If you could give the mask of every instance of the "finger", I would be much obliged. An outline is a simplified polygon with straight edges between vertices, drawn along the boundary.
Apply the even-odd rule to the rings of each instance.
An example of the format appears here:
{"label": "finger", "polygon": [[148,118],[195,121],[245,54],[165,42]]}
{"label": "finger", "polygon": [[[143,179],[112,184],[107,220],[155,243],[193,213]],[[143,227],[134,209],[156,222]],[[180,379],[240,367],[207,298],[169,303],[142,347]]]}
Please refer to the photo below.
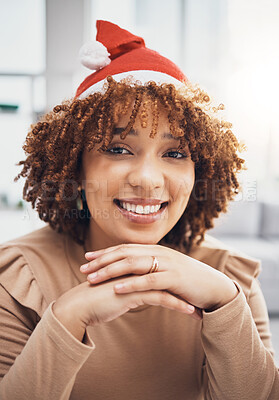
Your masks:
{"label": "finger", "polygon": [[178,311],[193,315],[195,312],[195,307],[180,299],[179,299],[166,291],[147,291],[140,294],[140,301],[139,303],[138,295],[133,297],[135,297],[135,304],[131,308],[135,308],[140,305],[147,304],[157,306],[161,306],[169,309]]}
{"label": "finger", "polygon": [[85,254],[85,258],[89,261],[93,260],[93,259],[97,258],[103,254],[116,250],[117,247],[120,247],[118,246],[113,246],[115,247],[106,248],[95,251],[90,252],[86,252]]}
{"label": "finger", "polygon": [[103,254],[105,250],[100,250],[97,252],[98,251],[92,252],[94,251],[85,253],[85,255],[84,255],[87,260],[90,261],[96,258],[102,254]]}
{"label": "finger", "polygon": [[[82,273],[86,273],[87,274],[93,272],[106,265],[106,261],[105,260],[113,259],[112,257],[108,258],[107,256],[109,252],[106,250],[101,251],[100,249],[96,255],[89,258],[88,259],[89,262],[85,264],[81,265],[80,270]],[[115,250],[111,250],[112,253]]]}
{"label": "finger", "polygon": [[95,251],[85,253],[85,257],[89,262],[95,259],[96,259],[104,254],[106,254],[114,251],[120,246],[116,246],[114,247],[113,247],[102,249]]}
{"label": "finger", "polygon": [[[153,257],[149,256],[136,257],[130,256],[126,258],[108,265],[99,269],[92,273],[91,274],[91,269],[86,273],[90,272],[87,278],[89,282],[94,284],[102,282],[116,277],[120,277],[124,275],[133,274],[141,275],[149,273],[151,267],[153,263]],[[162,272],[163,268],[160,268],[160,272]]]}
{"label": "finger", "polygon": [[[124,244],[126,245],[117,246],[116,250],[107,251],[107,249],[101,254],[97,257],[88,263],[81,266],[80,271],[84,273],[89,273],[94,272],[107,265],[119,260],[130,257],[136,257],[142,256],[143,250],[143,245],[136,245]],[[144,254],[147,255],[154,256],[154,245],[148,245],[144,247]]]}
{"label": "finger", "polygon": [[120,282],[114,285],[114,289],[116,293],[128,293],[140,291],[155,290],[165,290],[172,289],[172,284],[169,271],[163,271],[165,272],[147,274],[133,278],[128,279]]}
{"label": "finger", "polygon": [[112,246],[104,249],[102,249],[95,251],[90,252],[90,251],[85,253],[85,258],[89,260],[95,259],[96,258],[103,254],[104,254],[123,248],[142,248],[143,246],[150,247],[154,247],[154,245],[148,245],[136,244],[132,243],[134,244],[121,244],[116,246]]}

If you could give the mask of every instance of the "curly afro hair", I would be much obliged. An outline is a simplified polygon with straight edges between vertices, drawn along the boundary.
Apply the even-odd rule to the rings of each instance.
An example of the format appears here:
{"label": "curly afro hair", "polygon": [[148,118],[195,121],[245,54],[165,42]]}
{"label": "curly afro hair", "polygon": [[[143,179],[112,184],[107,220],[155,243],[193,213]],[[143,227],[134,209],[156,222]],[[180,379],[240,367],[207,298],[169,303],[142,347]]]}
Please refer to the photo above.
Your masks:
{"label": "curly afro hair", "polygon": [[108,77],[103,93],[95,93],[83,99],[74,99],[57,106],[37,123],[32,125],[23,147],[27,158],[17,164],[23,166],[22,170],[15,178],[15,182],[21,177],[26,177],[22,198],[32,203],[32,207],[36,209],[41,220],[47,222],[55,231],[67,233],[79,244],[84,244],[85,236],[91,217],[85,201],[83,210],[77,210],[78,185],[80,180],[81,159],[84,149],[91,150],[98,144],[100,150],[106,149],[112,139],[115,126],[119,118],[132,108],[129,122],[121,135],[123,139],[132,128],[136,118],[140,118],[142,127],[146,127],[146,100],[151,104],[153,122],[150,137],[155,137],[158,124],[159,107],[164,109],[168,117],[171,134],[179,139],[181,148],[188,144],[192,160],[195,164],[195,184],[185,211],[179,220],[163,239],[167,244],[182,247],[188,252],[194,243],[200,244],[204,238],[205,231],[213,227],[213,220],[222,212],[226,212],[228,203],[238,191],[239,185],[236,174],[243,168],[244,160],[237,155],[243,149],[231,130],[231,124],[220,119],[217,115],[222,105],[217,108],[212,107],[209,96],[197,87],[188,86],[182,89],[177,89],[171,84],[156,85],[153,81],[143,85],[126,81],[116,82],[112,77]]}

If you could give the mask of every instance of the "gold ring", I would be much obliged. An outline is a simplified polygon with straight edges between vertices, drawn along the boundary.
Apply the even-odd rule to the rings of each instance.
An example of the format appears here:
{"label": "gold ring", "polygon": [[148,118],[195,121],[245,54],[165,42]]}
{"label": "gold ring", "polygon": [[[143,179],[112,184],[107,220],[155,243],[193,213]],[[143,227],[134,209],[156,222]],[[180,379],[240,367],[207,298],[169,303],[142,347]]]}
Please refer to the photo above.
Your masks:
{"label": "gold ring", "polygon": [[153,273],[158,271],[159,265],[157,258],[154,256],[152,256],[153,260],[152,265],[148,273]]}

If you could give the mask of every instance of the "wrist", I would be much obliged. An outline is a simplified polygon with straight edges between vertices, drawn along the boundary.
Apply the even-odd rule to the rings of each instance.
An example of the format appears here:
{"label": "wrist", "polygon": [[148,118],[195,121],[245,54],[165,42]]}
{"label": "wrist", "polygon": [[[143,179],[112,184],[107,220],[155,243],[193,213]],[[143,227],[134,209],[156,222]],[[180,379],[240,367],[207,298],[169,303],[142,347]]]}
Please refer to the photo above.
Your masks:
{"label": "wrist", "polygon": [[222,287],[222,290],[218,289],[220,290],[215,292],[220,294],[219,299],[212,302],[209,306],[204,309],[205,312],[211,312],[216,310],[231,302],[231,301],[235,299],[239,292],[238,288],[237,287],[232,280],[227,277],[226,278],[226,282],[221,283]]}

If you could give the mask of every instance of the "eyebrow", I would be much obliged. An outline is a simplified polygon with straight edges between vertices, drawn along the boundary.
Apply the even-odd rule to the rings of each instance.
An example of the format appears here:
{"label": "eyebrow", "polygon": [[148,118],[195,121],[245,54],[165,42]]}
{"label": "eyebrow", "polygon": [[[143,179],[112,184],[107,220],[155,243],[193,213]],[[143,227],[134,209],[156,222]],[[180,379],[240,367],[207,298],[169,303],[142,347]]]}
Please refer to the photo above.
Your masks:
{"label": "eyebrow", "polygon": [[[168,139],[172,140],[173,139],[178,140],[180,139],[175,137],[169,133],[164,133],[161,135],[161,139]],[[122,128],[116,127],[113,132],[114,135],[121,135],[121,134],[125,129],[126,128]],[[126,135],[133,136],[139,136],[138,132],[136,130],[132,129],[131,129],[129,133]]]}

